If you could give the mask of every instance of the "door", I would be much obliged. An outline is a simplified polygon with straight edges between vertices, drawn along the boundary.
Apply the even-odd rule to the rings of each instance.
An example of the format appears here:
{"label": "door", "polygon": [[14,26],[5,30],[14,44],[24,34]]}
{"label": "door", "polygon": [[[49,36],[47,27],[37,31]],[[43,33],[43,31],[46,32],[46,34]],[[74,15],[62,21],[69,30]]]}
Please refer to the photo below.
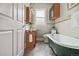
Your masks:
{"label": "door", "polygon": [[24,4],[20,4],[22,3],[18,4],[6,3],[0,3],[0,56],[10,56],[19,55],[23,55],[24,49],[24,30],[23,26],[24,24]]}

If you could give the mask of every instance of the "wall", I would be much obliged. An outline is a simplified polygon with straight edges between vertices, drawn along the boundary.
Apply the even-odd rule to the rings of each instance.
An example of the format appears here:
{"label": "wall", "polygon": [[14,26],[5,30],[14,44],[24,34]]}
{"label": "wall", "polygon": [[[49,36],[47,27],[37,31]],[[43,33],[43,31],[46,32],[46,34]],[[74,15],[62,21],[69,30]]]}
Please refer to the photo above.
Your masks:
{"label": "wall", "polygon": [[[49,21],[49,10],[51,6],[51,4],[45,4],[47,3],[43,4],[45,3],[41,4],[43,3],[39,4],[41,3],[37,4],[31,4],[33,9],[35,10],[36,9],[45,9],[46,10],[46,14],[45,21],[43,24],[39,25],[41,24],[37,24],[36,26],[35,22],[36,20],[34,16],[32,27],[32,28],[36,28],[37,30],[37,35],[38,37],[42,37],[44,33],[48,33],[50,30],[52,26],[52,21]],[[35,11],[34,10],[34,14],[35,16]]]}
{"label": "wall", "polygon": [[55,26],[60,34],[62,34],[67,35],[72,37],[79,38],[79,27],[74,27],[71,23],[72,20],[68,17],[70,16],[68,15],[72,15],[72,13],[79,11],[79,5],[73,7],[72,9],[68,10],[67,6],[68,8],[68,4],[67,3],[63,3],[61,4],[60,5],[60,18],[56,19],[55,22],[60,22],[58,21],[64,20],[68,18],[69,18],[68,20],[55,24]]}

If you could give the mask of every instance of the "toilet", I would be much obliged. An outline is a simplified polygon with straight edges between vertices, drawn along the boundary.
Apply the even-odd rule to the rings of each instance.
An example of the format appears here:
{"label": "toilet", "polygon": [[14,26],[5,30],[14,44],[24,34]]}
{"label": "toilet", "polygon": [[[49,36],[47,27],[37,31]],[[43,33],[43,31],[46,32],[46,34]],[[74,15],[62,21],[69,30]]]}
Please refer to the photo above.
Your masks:
{"label": "toilet", "polygon": [[52,34],[52,35],[56,34],[56,30],[54,28],[53,30],[52,28],[51,33],[45,34],[43,36],[45,40],[43,41],[46,43],[48,43],[48,39],[47,36],[48,34]]}

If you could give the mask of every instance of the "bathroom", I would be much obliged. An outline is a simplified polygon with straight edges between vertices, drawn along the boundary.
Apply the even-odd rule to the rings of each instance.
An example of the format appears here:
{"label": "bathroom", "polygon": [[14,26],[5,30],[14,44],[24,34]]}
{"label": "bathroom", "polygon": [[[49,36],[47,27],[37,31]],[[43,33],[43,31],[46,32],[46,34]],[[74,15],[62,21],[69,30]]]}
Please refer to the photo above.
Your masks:
{"label": "bathroom", "polygon": [[[59,43],[60,46],[60,48],[58,48],[59,49],[59,51],[57,50],[57,52],[56,51],[53,51],[55,47],[52,47],[55,44],[51,43],[52,40],[49,39],[54,39],[55,37],[53,38],[54,34],[58,34],[58,35],[55,35],[56,37],[58,37],[58,42],[59,42],[59,38],[61,38],[62,39],[62,42],[64,42],[64,38],[66,39],[65,41],[67,41],[67,43],[66,44],[70,44],[71,45],[72,44],[72,45],[76,45],[79,42],[78,38],[79,39],[79,31],[78,30],[79,30],[79,27],[78,26],[79,26],[79,24],[78,24],[78,18],[77,17],[79,17],[77,16],[79,12],[79,4],[78,3],[60,3],[60,4],[56,5],[57,8],[55,8],[54,4],[51,3],[31,3],[30,6],[33,11],[33,14],[34,15],[33,18],[32,18],[33,20],[32,20],[32,24],[28,25],[27,27],[29,26],[33,30],[34,29],[36,31],[36,44],[35,45],[37,45],[37,48],[38,48],[37,50],[38,50],[37,52],[35,52],[35,55],[44,55],[44,54],[47,54],[45,53],[46,51],[44,52],[44,54],[43,53],[40,53],[42,51],[42,49],[39,49],[39,47],[38,46],[42,45],[43,46],[42,44],[46,44],[46,45],[49,45],[50,47],[52,49],[50,50],[52,53],[50,53],[48,52],[48,54],[47,55],[52,55],[53,56],[54,55],[55,56],[55,55],[70,55],[73,56],[73,55],[79,55],[79,53],[75,53],[78,52],[79,50],[77,50],[79,48],[73,47],[72,46],[70,47],[70,46],[64,46],[65,47],[65,49],[62,47],[63,45],[62,45],[63,43]],[[33,51],[32,52],[28,52],[29,55],[32,55],[32,52],[34,53]],[[42,19],[43,17],[42,16],[45,16],[45,21],[43,21],[43,19]],[[74,43],[73,41],[75,41],[73,39],[78,40],[77,42]],[[40,11],[42,11],[45,10],[45,15],[44,15],[44,13]],[[70,52],[65,53],[65,50]],[[39,17],[37,18],[38,19],[38,21],[36,20],[36,17]],[[58,44],[55,41],[54,43]],[[35,11],[39,13],[35,13]],[[72,53],[72,51],[74,51],[74,53]],[[33,48],[33,50],[36,51],[34,50],[35,48]],[[38,51],[41,50],[39,53]],[[66,47],[69,47],[66,49]],[[61,51],[63,49],[64,51]],[[60,53],[60,54],[57,54],[57,53]],[[37,16],[35,17],[35,15]],[[38,18],[40,18],[39,20]],[[69,40],[67,41],[67,39]],[[75,48],[74,50],[73,48]],[[71,52],[70,50],[72,50]],[[61,52],[59,52],[60,50]],[[48,50],[49,50],[47,47]],[[56,12],[56,13],[55,13]],[[77,19],[77,20],[76,19]],[[53,35],[53,36],[52,35]],[[30,41],[30,40],[29,40]],[[71,40],[71,41],[70,40]],[[73,40],[73,41],[72,40]],[[72,41],[72,42],[71,41]],[[26,43],[27,44],[27,43]],[[41,47],[40,47],[41,48]],[[45,47],[44,47],[45,48]],[[52,48],[51,47],[52,47]],[[38,49],[39,49],[39,50]],[[61,50],[60,49],[61,49]],[[52,51],[51,50],[52,50]],[[77,50],[77,51],[76,50]],[[26,52],[27,53],[27,52]],[[29,53],[30,53],[30,54]]]}
{"label": "bathroom", "polygon": [[[0,23],[1,21],[0,26],[0,56],[79,56],[79,3],[0,3]],[[3,48],[2,46],[3,44]]]}

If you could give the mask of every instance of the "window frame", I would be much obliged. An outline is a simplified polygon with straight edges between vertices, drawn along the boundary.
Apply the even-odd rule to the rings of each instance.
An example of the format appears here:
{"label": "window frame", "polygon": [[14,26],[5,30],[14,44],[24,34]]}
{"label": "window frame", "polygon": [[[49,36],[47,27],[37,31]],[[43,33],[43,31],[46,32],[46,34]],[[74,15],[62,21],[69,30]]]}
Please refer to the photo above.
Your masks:
{"label": "window frame", "polygon": [[[46,14],[46,10],[44,9],[36,9],[35,12],[35,17],[37,25],[38,23],[39,22],[41,22],[39,24],[42,24],[45,20]],[[44,17],[37,17],[36,15],[36,11],[40,11],[38,10],[44,10]],[[41,19],[40,21],[38,21],[37,18],[40,19],[40,18],[44,19],[42,23]]]}

